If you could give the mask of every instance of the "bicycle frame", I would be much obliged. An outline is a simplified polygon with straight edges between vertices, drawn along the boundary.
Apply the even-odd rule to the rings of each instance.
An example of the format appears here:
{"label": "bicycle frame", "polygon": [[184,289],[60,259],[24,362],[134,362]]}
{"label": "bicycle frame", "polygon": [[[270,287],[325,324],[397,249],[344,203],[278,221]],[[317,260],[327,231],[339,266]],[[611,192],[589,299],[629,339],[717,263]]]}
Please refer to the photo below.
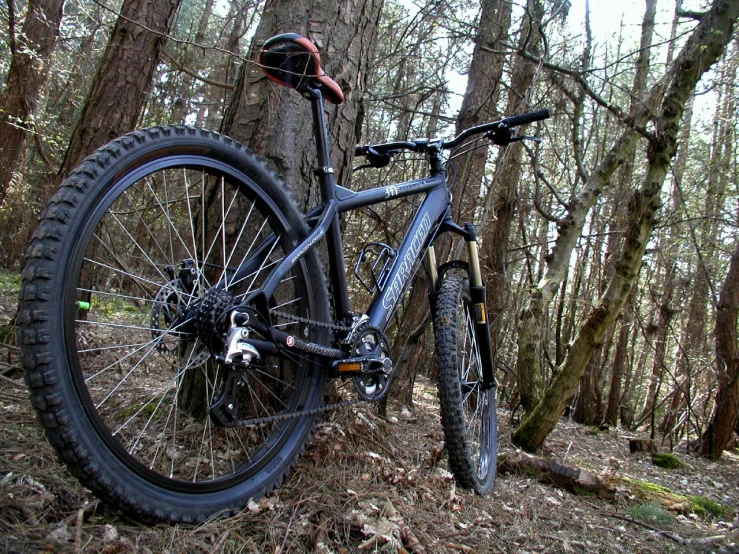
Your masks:
{"label": "bicycle frame", "polygon": [[[245,304],[266,305],[265,299],[272,295],[281,281],[296,263],[323,238],[326,237],[329,259],[329,277],[332,285],[336,320],[343,321],[351,315],[348,293],[339,218],[341,213],[402,197],[426,193],[415,215],[391,265],[383,287],[373,298],[367,311],[368,324],[384,331],[423,258],[427,258],[433,289],[436,269],[432,243],[440,232],[451,231],[463,237],[468,245],[470,262],[469,267],[472,300],[476,308],[475,325],[482,325],[484,357],[490,355],[488,326],[484,308],[485,290],[481,277],[477,255],[476,230],[470,223],[463,228],[453,222],[448,212],[452,197],[446,185],[446,173],[442,165],[440,152],[432,153],[430,173],[427,177],[357,192],[336,185],[331,165],[321,90],[309,89],[305,94],[311,102],[317,148],[318,166],[315,172],[319,180],[322,204],[305,215],[309,222],[314,223],[308,236],[288,254],[272,271],[260,289],[246,299]],[[484,375],[486,386],[493,386],[493,375]],[[286,335],[284,339],[287,346],[292,346],[296,342]],[[270,246],[269,240],[259,248],[263,250]],[[250,271],[253,267],[247,266],[240,271]]]}

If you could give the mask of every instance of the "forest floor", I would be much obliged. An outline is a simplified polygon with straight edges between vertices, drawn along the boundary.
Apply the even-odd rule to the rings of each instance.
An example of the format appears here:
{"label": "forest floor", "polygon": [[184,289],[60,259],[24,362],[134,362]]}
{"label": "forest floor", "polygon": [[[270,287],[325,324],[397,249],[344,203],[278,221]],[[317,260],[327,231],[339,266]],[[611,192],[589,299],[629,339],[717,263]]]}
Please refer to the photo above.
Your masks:
{"label": "forest floor", "polygon": [[[685,453],[684,444],[675,449],[675,456],[687,466],[680,469],[663,469],[652,465],[649,454],[629,454],[628,438],[646,438],[619,428],[603,432],[563,419],[547,441],[542,456],[596,474],[616,490],[612,499],[573,494],[528,475],[499,475],[493,494],[485,499],[456,487],[442,453],[443,439],[434,384],[422,379],[416,385],[414,411],[391,405],[388,418],[380,418],[370,405],[332,413],[319,424],[302,460],[280,489],[258,502],[252,502],[240,515],[195,526],[155,526],[140,523],[99,502],[76,481],[57,460],[34,417],[18,367],[18,354],[12,334],[5,333],[0,342],[0,552],[51,552],[253,553],[308,552],[330,553],[373,552],[423,553],[490,552],[514,553],[537,552],[568,553],[739,552],[739,451],[728,452],[716,463]],[[500,408],[500,455],[516,453],[509,440],[508,413]],[[8,329],[15,307],[15,297],[0,294],[0,329]],[[709,500],[697,505],[673,500],[697,495]],[[680,496],[649,496],[648,492],[663,491],[656,484]]]}

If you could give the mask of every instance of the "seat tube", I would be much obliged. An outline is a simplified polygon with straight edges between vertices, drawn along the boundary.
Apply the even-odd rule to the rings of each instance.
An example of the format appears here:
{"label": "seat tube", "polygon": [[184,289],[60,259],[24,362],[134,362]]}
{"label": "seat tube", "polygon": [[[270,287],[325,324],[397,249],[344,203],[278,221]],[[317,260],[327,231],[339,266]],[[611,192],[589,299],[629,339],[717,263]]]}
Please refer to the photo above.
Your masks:
{"label": "seat tube", "polygon": [[[326,203],[336,198],[336,190],[334,178],[334,172],[331,162],[325,118],[323,97],[319,89],[311,88],[307,92],[312,108],[314,133],[316,142],[318,166],[314,171],[319,181],[322,202]],[[340,319],[347,315],[350,309],[346,280],[346,273],[343,255],[343,246],[341,237],[339,216],[337,212],[326,235],[329,259],[329,276],[333,286],[332,290],[335,309],[335,316]]]}

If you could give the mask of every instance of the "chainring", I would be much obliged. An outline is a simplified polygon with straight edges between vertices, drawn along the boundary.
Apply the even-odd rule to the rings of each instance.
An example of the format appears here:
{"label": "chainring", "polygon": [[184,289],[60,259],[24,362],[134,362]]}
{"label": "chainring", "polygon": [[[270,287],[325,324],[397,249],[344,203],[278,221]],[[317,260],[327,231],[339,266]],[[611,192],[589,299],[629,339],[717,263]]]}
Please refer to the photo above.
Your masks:
{"label": "chainring", "polygon": [[355,337],[352,343],[352,356],[373,358],[379,361],[378,369],[366,370],[361,374],[353,377],[353,383],[358,394],[364,400],[373,402],[381,399],[387,394],[392,374],[388,369],[387,363],[390,359],[390,351],[387,339],[381,330],[368,324],[363,324],[356,331]]}

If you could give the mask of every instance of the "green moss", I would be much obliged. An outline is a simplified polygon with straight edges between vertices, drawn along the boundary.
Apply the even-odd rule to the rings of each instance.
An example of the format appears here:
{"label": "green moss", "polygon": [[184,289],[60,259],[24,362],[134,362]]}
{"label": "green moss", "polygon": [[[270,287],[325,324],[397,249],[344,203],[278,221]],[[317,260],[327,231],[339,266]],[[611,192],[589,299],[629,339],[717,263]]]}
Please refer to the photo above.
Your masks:
{"label": "green moss", "polygon": [[135,415],[139,418],[148,418],[152,416],[154,421],[161,419],[165,415],[163,410],[157,410],[157,406],[152,400],[150,402],[144,405],[141,403],[131,405],[119,411],[118,414],[119,419],[128,419]]}
{"label": "green moss", "polygon": [[523,474],[530,477],[539,479],[538,478],[541,476],[541,472],[540,472],[529,466],[524,466],[522,469]]}
{"label": "green moss", "polygon": [[652,464],[659,467],[667,469],[684,469],[689,466],[677,458],[677,457],[670,453],[659,453],[657,454],[652,454]]}
{"label": "green moss", "polygon": [[674,495],[676,494],[664,487],[655,484],[650,482],[627,478],[623,476],[623,480],[624,480],[641,489],[645,491],[658,494]]}
{"label": "green moss", "polygon": [[627,483],[630,487],[632,492],[647,503],[661,502],[666,505],[673,506],[680,512],[693,513],[702,517],[712,517],[731,518],[735,515],[733,510],[714,501],[701,496],[685,495],[674,492],[664,487],[644,481],[620,477],[621,481]]}
{"label": "green moss", "polygon": [[595,497],[599,496],[598,495],[595,491],[592,491],[584,488],[577,485],[574,485],[573,490],[574,494],[578,496]]}
{"label": "green moss", "polygon": [[20,289],[21,283],[21,274],[4,271],[0,271],[0,293],[7,294],[17,295]]}
{"label": "green moss", "polygon": [[687,495],[686,497],[689,503],[689,508],[691,512],[704,517],[733,517],[733,511],[729,508],[707,498],[700,496]]}
{"label": "green moss", "polygon": [[598,428],[594,427],[590,427],[586,430],[586,434],[589,435],[598,435],[600,431],[599,430]]}
{"label": "green moss", "polygon": [[637,520],[653,525],[666,526],[672,524],[674,520],[672,516],[661,507],[658,503],[650,502],[631,505],[627,510],[627,513]]}
{"label": "green moss", "polygon": [[9,324],[0,326],[0,342],[8,344],[16,344],[17,327],[13,325]]}

